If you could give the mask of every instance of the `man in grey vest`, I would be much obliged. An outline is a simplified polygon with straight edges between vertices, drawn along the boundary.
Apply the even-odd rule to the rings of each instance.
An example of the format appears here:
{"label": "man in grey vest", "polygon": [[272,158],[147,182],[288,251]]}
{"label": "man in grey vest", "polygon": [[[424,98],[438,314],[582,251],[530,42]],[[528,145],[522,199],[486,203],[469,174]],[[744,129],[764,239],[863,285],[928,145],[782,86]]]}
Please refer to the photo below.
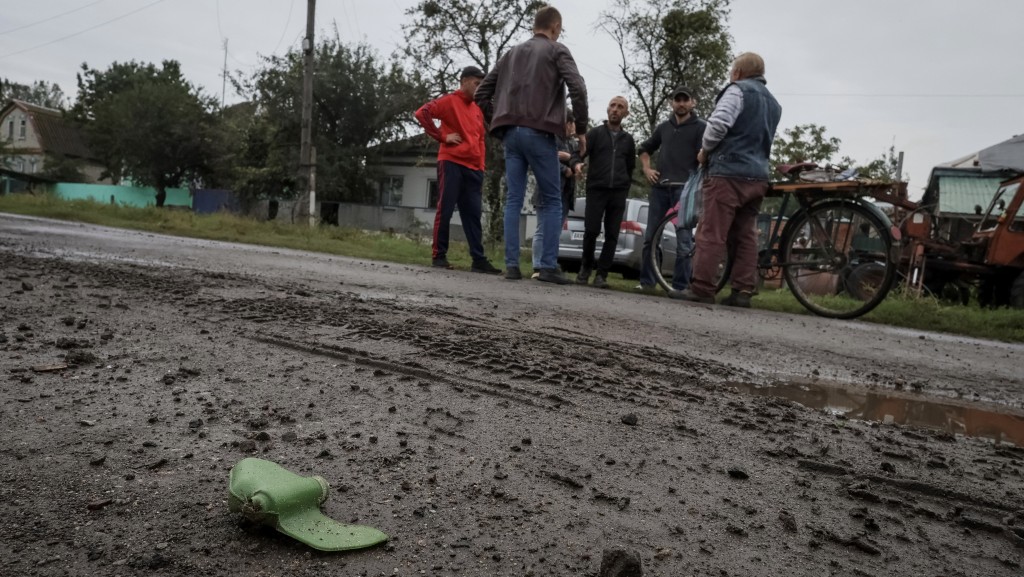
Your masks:
{"label": "man in grey vest", "polygon": [[768,189],[770,151],[781,116],[781,107],[766,87],[764,60],[759,55],[747,52],[734,59],[730,75],[730,84],[718,95],[715,108],[708,120],[698,161],[707,167],[708,176],[703,187],[703,210],[697,230],[692,283],[686,290],[669,292],[670,297],[686,301],[714,304],[719,266],[726,256],[728,242],[735,253],[730,282],[733,292],[721,302],[728,306],[748,307],[756,285],[758,251],[756,221],[762,201]]}

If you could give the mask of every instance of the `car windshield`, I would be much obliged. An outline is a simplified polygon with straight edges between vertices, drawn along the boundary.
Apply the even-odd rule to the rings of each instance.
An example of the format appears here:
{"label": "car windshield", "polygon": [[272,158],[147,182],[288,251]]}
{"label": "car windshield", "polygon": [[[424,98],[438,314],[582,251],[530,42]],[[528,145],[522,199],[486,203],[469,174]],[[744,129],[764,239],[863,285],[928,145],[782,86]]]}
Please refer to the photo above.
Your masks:
{"label": "car windshield", "polygon": [[649,206],[644,204],[639,210],[637,218],[638,222],[646,225],[648,221],[648,212]]}

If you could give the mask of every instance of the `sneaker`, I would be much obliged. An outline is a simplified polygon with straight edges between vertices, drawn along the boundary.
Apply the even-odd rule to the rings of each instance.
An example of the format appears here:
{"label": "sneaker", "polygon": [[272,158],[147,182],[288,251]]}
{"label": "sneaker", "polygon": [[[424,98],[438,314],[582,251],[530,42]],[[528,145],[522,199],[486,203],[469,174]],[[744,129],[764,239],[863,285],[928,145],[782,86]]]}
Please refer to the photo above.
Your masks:
{"label": "sneaker", "polygon": [[608,288],[609,286],[606,279],[606,274],[598,272],[593,281],[592,286],[596,288]]}
{"label": "sneaker", "polygon": [[540,281],[561,285],[570,284],[571,281],[560,271],[557,269],[542,269],[537,279]]}
{"label": "sneaker", "polygon": [[540,273],[539,269],[533,272],[531,276],[531,279],[538,279],[540,275]]}
{"label": "sneaker", "polygon": [[523,278],[519,267],[510,266],[505,270],[504,278],[508,280],[520,280]]}
{"label": "sneaker", "polygon": [[633,290],[637,292],[650,295],[655,293],[656,289],[654,285],[638,284],[640,285],[635,286]]}
{"label": "sneaker", "polygon": [[673,299],[704,304],[715,304],[715,300],[713,296],[701,296],[694,293],[689,288],[682,291],[673,290],[668,293],[668,296]]}
{"label": "sneaker", "polygon": [[474,263],[471,268],[471,272],[479,273],[496,275],[497,274],[501,274],[501,270],[493,266],[487,259]]}
{"label": "sneaker", "polygon": [[446,257],[441,257],[439,258],[434,258],[432,261],[432,267],[438,268],[449,269],[455,268],[447,261]]}
{"label": "sneaker", "polygon": [[581,268],[575,280],[576,284],[585,285],[589,283],[591,271],[585,268]]}
{"label": "sneaker", "polygon": [[731,294],[722,300],[720,304],[727,306],[743,308],[751,308],[751,293],[744,291],[737,291],[733,290]]}

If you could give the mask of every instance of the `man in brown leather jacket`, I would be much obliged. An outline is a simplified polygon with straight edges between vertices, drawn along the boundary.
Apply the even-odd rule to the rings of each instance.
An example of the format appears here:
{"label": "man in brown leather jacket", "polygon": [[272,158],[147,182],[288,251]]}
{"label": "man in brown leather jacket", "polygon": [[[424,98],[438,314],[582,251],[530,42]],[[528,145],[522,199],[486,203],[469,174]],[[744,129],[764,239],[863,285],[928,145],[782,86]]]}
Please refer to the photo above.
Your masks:
{"label": "man in brown leather jacket", "polygon": [[568,49],[557,42],[562,30],[562,15],[552,6],[544,6],[535,15],[533,38],[510,49],[485,78],[476,92],[476,101],[490,125],[490,133],[502,139],[505,150],[507,193],[504,217],[506,279],[521,280],[519,224],[525,194],[527,170],[531,167],[536,178],[539,195],[538,222],[544,233],[539,280],[560,284],[571,282],[557,268],[557,253],[562,222],[560,175],[556,139],[564,130],[566,86],[574,109],[581,156],[585,152],[588,115],[586,86]]}

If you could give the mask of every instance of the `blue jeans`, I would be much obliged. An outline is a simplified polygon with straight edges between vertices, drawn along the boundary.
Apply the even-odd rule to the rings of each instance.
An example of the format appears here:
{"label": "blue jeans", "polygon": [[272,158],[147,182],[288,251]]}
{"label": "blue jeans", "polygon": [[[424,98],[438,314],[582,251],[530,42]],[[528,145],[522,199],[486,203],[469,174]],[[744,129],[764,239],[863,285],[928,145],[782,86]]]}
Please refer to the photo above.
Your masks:
{"label": "blue jeans", "polygon": [[[661,186],[653,186],[650,190],[648,219],[642,256],[642,266],[640,280],[641,285],[652,286],[656,284],[654,272],[649,263],[652,244],[658,242],[652,238],[656,228],[668,210],[674,207],[678,202],[683,188],[682,186],[670,188]],[[687,229],[682,230],[676,229],[676,259],[674,265],[672,283],[673,288],[677,290],[683,290],[687,288],[692,274],[692,265],[690,255],[693,249],[693,242],[692,231]]]}
{"label": "blue jeans", "polygon": [[[541,267],[540,263],[543,241],[543,231],[538,218],[537,226],[533,237],[532,248],[532,263],[534,271],[538,271]],[[560,228],[565,224],[569,211],[569,207],[564,201],[564,194],[562,207]],[[539,201],[535,207],[539,211],[540,204]],[[563,181],[563,193],[565,184]]]}
{"label": "blue jeans", "polygon": [[560,169],[555,138],[552,134],[521,126],[514,126],[507,129],[503,137],[505,153],[507,194],[504,216],[505,260],[506,267],[519,267],[520,249],[519,226],[525,195],[528,168],[533,170],[537,186],[539,202],[538,213],[538,228],[542,231],[540,269],[556,269],[560,234],[562,206],[560,184]]}

